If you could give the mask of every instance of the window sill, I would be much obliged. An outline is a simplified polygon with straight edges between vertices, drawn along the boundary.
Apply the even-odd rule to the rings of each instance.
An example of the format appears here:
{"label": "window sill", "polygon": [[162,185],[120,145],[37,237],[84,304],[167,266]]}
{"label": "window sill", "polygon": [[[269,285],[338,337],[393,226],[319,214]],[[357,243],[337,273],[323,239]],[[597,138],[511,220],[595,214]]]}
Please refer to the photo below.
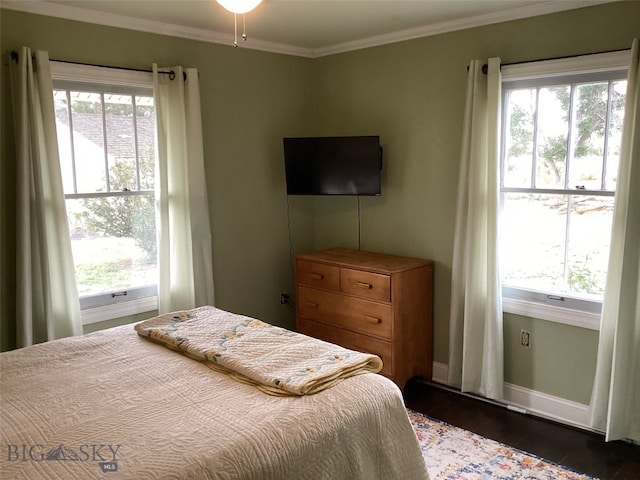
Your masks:
{"label": "window sill", "polygon": [[157,310],[158,306],[157,295],[150,297],[146,297],[124,302],[121,302],[110,305],[91,308],[81,310],[82,321],[83,325],[97,323],[102,321],[114,319],[155,310]]}
{"label": "window sill", "polygon": [[527,301],[505,297],[503,297],[503,312],[521,315],[533,318],[594,330],[599,330],[601,314],[586,312],[578,310],[546,305],[534,302]]}

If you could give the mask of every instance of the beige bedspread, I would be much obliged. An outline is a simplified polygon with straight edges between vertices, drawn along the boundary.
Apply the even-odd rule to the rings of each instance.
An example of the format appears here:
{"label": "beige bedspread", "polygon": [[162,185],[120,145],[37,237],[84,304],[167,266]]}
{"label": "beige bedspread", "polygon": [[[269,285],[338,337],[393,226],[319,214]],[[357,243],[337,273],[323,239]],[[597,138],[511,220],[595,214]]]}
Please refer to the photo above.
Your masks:
{"label": "beige bedspread", "polygon": [[346,379],[334,387],[310,396],[282,397],[267,395],[253,386],[236,382],[198,362],[138,336],[129,325],[80,337],[70,338],[0,354],[1,388],[1,427],[0,479],[256,479],[406,480],[427,478],[424,463],[397,386],[378,374],[365,374]]}
{"label": "beige bedspread", "polygon": [[140,335],[206,363],[208,367],[224,372],[241,381],[253,384],[265,393],[277,395],[301,395],[314,394],[331,387],[348,377],[368,372],[377,373],[382,369],[382,360],[377,356],[351,350],[245,316],[232,313],[210,306],[204,306],[195,309],[164,314],[136,324],[135,329]]}

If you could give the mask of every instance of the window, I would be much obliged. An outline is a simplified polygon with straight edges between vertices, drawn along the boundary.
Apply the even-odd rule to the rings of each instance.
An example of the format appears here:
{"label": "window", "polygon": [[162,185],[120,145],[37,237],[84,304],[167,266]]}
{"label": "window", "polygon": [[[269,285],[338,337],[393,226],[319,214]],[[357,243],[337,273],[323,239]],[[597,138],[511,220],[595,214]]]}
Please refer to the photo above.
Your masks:
{"label": "window", "polygon": [[[114,318],[157,308],[157,266],[154,183],[155,167],[155,127],[153,94],[149,77],[139,72],[125,72],[134,78],[123,80],[121,70],[110,76],[110,69],[62,65],[53,69],[56,122],[61,167],[76,277],[84,323]],[[79,67],[83,75],[67,75],[67,69],[77,71]]]}
{"label": "window", "polygon": [[[531,306],[530,311],[510,310],[552,320],[579,318],[577,311],[584,312],[582,326],[597,328],[606,277],[626,89],[626,55],[598,55],[567,61],[540,62],[508,71],[509,67],[503,68],[503,128],[501,156],[501,224],[500,239],[501,271],[506,310],[518,304]],[[565,308],[573,311],[567,316]]]}

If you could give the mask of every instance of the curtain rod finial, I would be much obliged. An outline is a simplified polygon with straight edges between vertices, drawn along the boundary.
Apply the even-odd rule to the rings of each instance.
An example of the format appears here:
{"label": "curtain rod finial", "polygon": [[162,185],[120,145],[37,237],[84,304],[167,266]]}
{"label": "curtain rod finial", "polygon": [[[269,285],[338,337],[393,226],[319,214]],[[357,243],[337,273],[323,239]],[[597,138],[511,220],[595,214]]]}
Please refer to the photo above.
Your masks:
{"label": "curtain rod finial", "polygon": [[[487,64],[483,64],[481,70],[483,74],[487,74],[488,72],[488,66]],[[469,65],[465,68],[467,68],[467,72],[469,72],[470,67]]]}

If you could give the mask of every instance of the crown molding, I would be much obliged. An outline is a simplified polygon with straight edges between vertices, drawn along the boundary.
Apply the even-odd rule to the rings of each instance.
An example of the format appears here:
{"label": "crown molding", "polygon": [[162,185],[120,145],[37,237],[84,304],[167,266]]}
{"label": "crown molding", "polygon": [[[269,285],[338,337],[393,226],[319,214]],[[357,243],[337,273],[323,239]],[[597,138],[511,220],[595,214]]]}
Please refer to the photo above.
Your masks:
{"label": "crown molding", "polygon": [[[246,43],[238,44],[240,48],[311,58],[316,58],[420,38],[455,31],[525,18],[538,16],[619,1],[622,0],[583,0],[561,1],[556,0],[535,5],[503,10],[503,11],[419,27],[314,49],[276,43],[253,38]],[[82,8],[50,3],[40,0],[2,0],[1,8],[83,22],[144,32],[232,46],[234,38],[230,35],[214,31],[95,11]]]}
{"label": "crown molding", "polygon": [[[88,23],[137,31],[225,45],[233,47],[234,39],[232,35],[209,30],[196,28],[108,13],[82,8],[50,3],[40,0],[2,0],[1,7],[6,9]],[[242,48],[305,57],[311,57],[312,53],[310,49],[260,40],[255,38],[251,38],[246,42],[239,43],[237,48]]]}
{"label": "crown molding", "polygon": [[541,4],[509,9],[494,13],[481,15],[424,26],[371,37],[312,50],[311,57],[315,58],[405,41],[446,33],[531,17],[539,16],[608,3],[618,2],[622,0],[575,0],[571,1],[551,1]]}

